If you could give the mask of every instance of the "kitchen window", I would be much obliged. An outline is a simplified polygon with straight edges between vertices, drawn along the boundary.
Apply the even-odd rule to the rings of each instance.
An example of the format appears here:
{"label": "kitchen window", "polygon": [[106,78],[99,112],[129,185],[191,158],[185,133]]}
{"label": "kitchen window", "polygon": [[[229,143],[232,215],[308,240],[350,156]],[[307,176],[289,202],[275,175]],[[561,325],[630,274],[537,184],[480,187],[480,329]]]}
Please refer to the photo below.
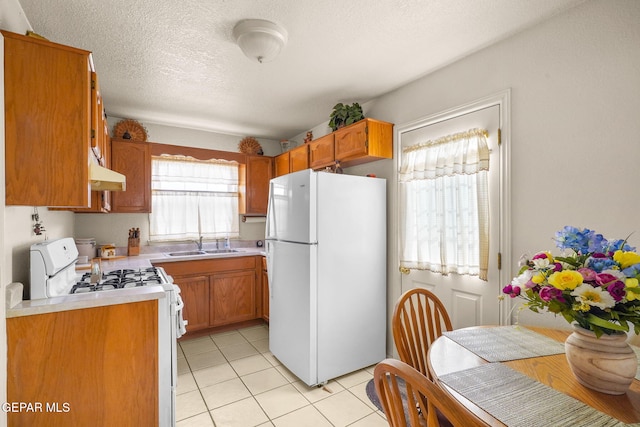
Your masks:
{"label": "kitchen window", "polygon": [[199,238],[212,239],[231,237],[239,237],[239,164],[234,161],[213,159],[209,160],[199,160],[192,157],[177,155],[152,156],[152,212],[150,216],[150,241],[190,240]]}

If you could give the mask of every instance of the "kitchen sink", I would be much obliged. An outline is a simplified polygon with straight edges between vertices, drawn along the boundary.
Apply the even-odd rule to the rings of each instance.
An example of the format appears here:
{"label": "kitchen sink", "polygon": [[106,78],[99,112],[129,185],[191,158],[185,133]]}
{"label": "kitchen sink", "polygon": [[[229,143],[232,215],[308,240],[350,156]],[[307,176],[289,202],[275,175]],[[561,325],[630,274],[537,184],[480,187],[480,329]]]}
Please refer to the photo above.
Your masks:
{"label": "kitchen sink", "polygon": [[197,250],[193,251],[182,251],[169,253],[166,255],[171,256],[187,256],[202,255],[206,255],[207,253],[208,252]]}
{"label": "kitchen sink", "polygon": [[214,249],[212,250],[204,250],[182,251],[167,253],[166,255],[173,257],[189,256],[208,255],[223,254],[240,252],[235,249]]}
{"label": "kitchen sink", "polygon": [[206,250],[205,252],[208,254],[217,254],[232,253],[239,252],[238,250],[234,249],[215,249],[213,250]]}

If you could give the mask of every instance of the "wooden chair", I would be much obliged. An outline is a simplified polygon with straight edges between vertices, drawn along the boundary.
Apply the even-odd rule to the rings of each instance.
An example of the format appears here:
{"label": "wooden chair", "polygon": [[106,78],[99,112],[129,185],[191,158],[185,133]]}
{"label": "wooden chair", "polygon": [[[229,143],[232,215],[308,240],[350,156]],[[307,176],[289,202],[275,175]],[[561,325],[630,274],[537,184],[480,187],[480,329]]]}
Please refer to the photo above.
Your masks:
{"label": "wooden chair", "polygon": [[407,291],[400,297],[395,306],[392,318],[392,327],[393,337],[400,359],[414,368],[424,375],[431,379],[427,363],[427,355],[428,349],[432,342],[442,335],[443,331],[449,331],[453,330],[450,318],[442,302],[431,292],[422,288],[414,288]]}
{"label": "wooden chair", "polygon": [[[390,427],[417,427],[421,426],[432,427],[440,427],[440,421],[438,412],[445,417],[449,425],[464,427],[486,426],[487,424],[473,414],[428,378],[409,365],[401,361],[393,359],[386,359],[376,365],[374,372],[374,380],[376,391]],[[401,378],[404,382],[406,389],[406,398],[403,400],[403,391],[399,381]],[[427,397],[427,408],[423,407],[425,403],[421,396]],[[422,414],[428,414],[426,420]]]}

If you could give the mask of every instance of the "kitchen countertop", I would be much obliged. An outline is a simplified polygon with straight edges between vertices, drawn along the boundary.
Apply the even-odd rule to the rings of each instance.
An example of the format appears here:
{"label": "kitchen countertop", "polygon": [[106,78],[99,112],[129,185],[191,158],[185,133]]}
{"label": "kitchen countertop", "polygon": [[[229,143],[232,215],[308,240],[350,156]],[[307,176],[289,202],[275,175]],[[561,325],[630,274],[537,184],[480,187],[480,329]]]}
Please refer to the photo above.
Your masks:
{"label": "kitchen countertop", "polygon": [[30,300],[23,300],[15,306],[6,310],[6,317],[10,318],[73,310],[82,309],[144,301],[165,298],[165,290],[160,286],[147,286],[125,289],[121,289],[116,292],[97,292],[68,295],[44,299]]}
{"label": "kitchen countertop", "polygon": [[[45,299],[31,300],[24,300],[13,307],[6,310],[6,317],[10,318],[56,312],[143,301],[164,298],[165,292],[161,286],[146,286],[119,290],[115,293],[110,291],[94,293],[75,294]],[[173,262],[236,257],[265,255],[264,248],[237,248],[238,252],[187,256],[170,256],[165,253],[151,253],[134,256],[116,257],[112,260],[103,259],[101,265],[103,271],[110,271],[120,269],[138,269],[151,267],[154,263],[163,262]],[[89,271],[85,269],[78,269],[79,273]]]}

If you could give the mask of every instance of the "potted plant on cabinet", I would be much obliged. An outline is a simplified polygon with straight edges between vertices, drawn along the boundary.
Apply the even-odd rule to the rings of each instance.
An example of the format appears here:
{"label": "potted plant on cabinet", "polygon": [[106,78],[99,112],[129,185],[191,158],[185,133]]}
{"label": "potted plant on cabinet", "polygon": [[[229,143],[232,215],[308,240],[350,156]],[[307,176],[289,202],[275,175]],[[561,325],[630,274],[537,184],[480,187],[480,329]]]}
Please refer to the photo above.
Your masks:
{"label": "potted plant on cabinet", "polygon": [[338,128],[352,124],[360,120],[364,119],[364,116],[362,108],[359,103],[356,102],[351,105],[346,105],[342,103],[338,103],[333,107],[333,111],[330,115],[329,127],[335,132]]}

